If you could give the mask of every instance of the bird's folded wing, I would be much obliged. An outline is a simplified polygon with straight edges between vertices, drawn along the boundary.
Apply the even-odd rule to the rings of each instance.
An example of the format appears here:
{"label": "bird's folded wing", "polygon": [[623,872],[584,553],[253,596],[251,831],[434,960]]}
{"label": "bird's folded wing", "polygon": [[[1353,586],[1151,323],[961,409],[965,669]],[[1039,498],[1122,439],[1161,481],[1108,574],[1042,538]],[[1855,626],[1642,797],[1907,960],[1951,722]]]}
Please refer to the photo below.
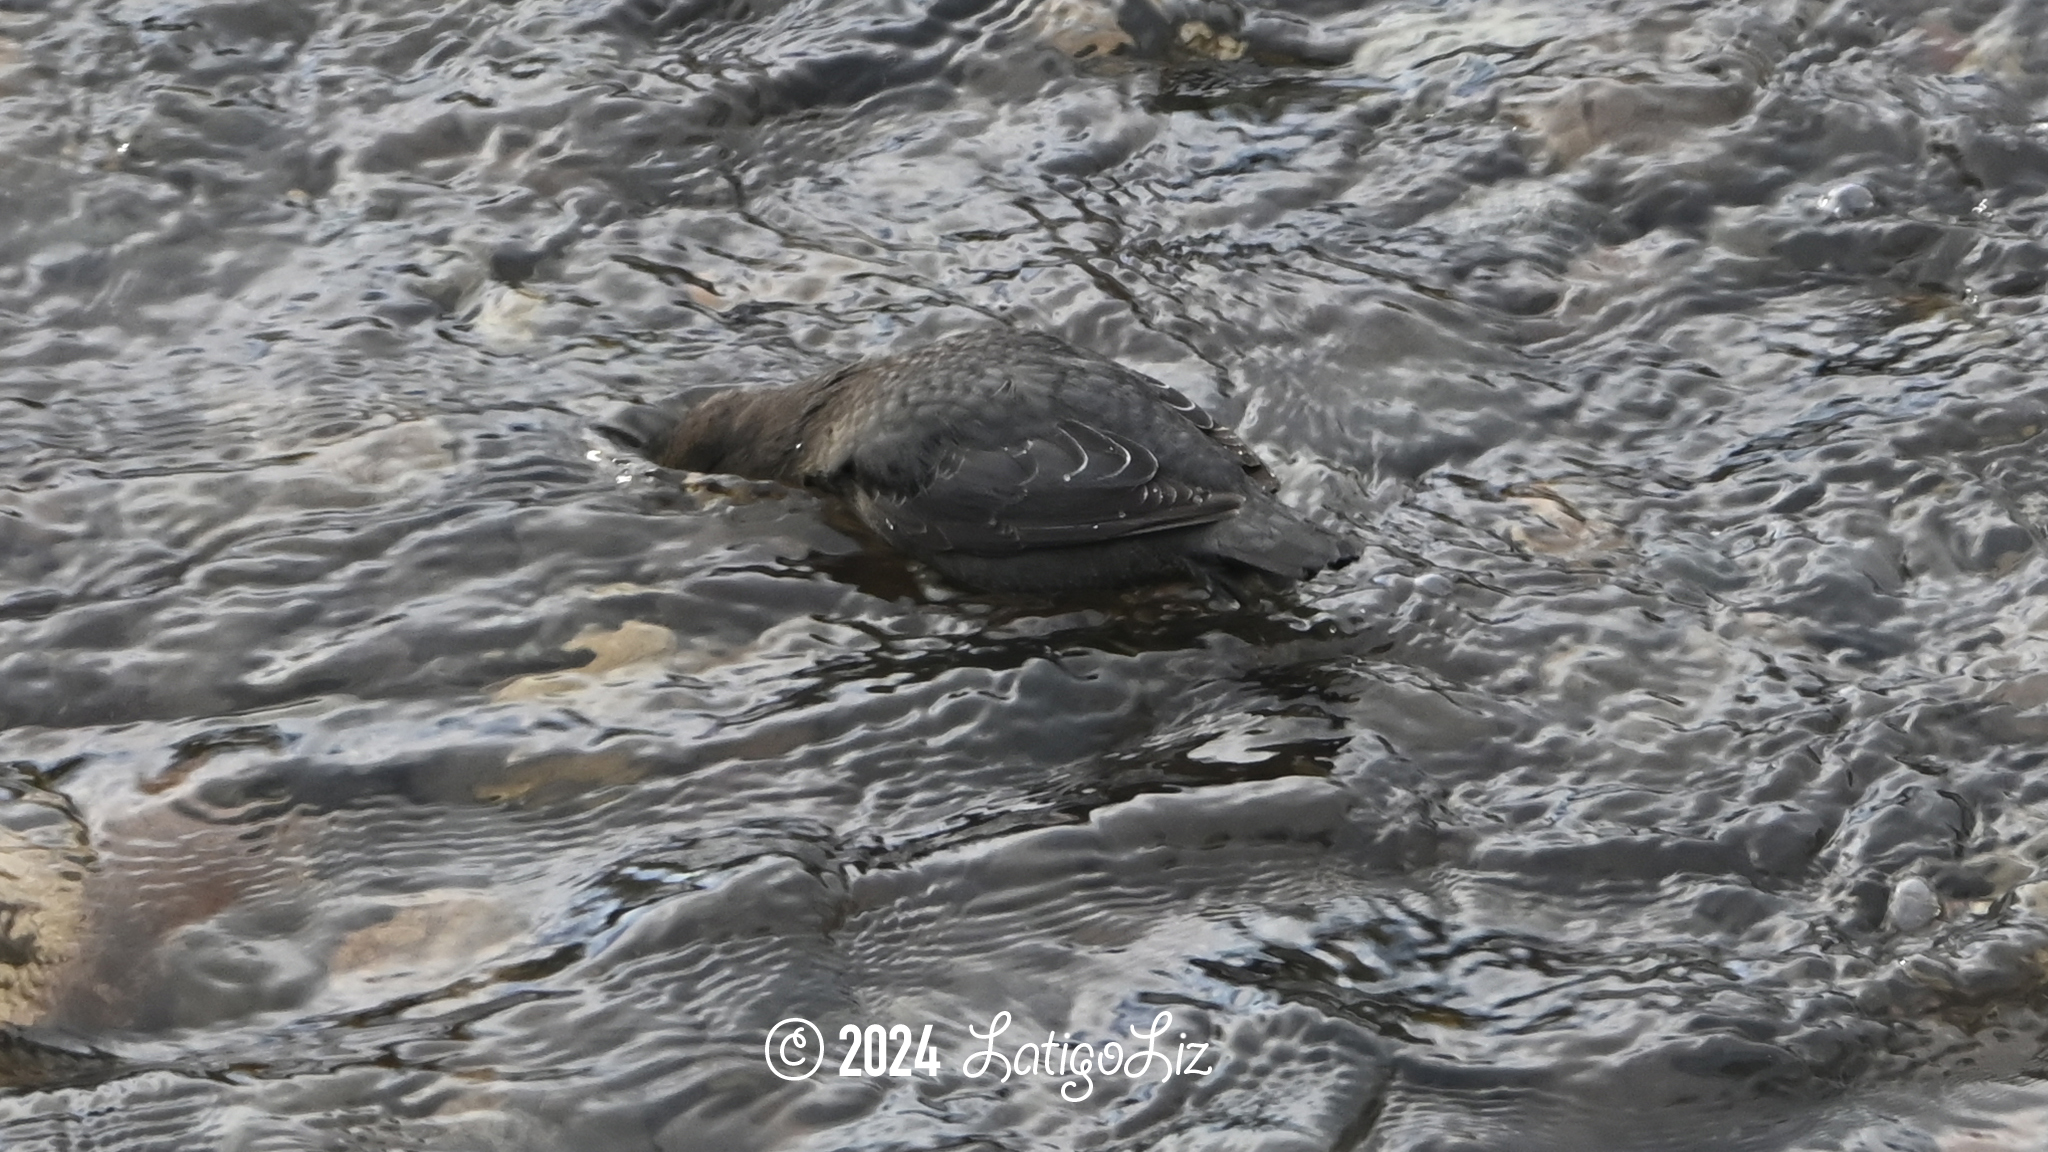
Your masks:
{"label": "bird's folded wing", "polygon": [[1211,491],[1162,477],[1158,457],[1131,440],[1077,421],[1061,420],[1049,434],[1001,448],[958,449],[946,458],[925,485],[911,492],[869,491],[860,500],[868,521],[901,546],[994,555],[1043,548],[1083,545],[1217,521],[1235,512],[1244,502],[1238,493]]}

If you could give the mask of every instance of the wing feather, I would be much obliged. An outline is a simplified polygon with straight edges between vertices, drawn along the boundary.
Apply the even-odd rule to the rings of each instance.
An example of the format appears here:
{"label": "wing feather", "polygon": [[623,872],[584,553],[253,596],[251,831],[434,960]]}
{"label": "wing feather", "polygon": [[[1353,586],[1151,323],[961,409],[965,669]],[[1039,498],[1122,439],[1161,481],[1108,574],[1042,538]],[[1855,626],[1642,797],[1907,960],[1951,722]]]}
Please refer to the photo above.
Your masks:
{"label": "wing feather", "polygon": [[1211,491],[1161,477],[1158,458],[1145,447],[1115,433],[1075,420],[1058,420],[1049,433],[1000,448],[956,448],[940,463],[926,484],[914,491],[862,490],[858,501],[865,519],[899,546],[998,555],[1031,549],[1082,545],[1211,523],[1233,515],[1245,502],[1239,493]]}

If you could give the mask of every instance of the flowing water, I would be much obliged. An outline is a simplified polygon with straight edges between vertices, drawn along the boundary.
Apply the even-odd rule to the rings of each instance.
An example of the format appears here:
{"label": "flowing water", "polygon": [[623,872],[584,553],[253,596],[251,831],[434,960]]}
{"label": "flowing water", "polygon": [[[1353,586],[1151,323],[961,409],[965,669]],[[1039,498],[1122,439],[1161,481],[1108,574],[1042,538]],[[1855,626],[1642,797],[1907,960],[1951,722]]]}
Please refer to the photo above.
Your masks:
{"label": "flowing water", "polygon": [[[1986,1152],[2048,1142],[2048,331],[2048,11],[2034,0],[1244,0],[457,0],[4,0],[0,20],[0,1145],[10,1149],[1779,1149]],[[847,537],[815,497],[653,470],[590,433],[605,411],[708,383],[771,383],[990,323],[1050,331],[1166,380],[1227,417],[1274,463],[1290,504],[1361,539],[1365,558],[1278,601],[1240,606],[1167,591],[1053,601],[964,597]]]}

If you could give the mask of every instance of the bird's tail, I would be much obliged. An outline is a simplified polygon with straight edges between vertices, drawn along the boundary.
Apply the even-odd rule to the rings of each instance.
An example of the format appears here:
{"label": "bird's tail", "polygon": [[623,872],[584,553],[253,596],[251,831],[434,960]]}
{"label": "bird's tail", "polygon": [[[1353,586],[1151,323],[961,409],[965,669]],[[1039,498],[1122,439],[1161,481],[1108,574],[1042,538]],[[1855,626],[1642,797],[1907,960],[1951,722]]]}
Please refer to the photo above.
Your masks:
{"label": "bird's tail", "polygon": [[1238,515],[1225,522],[1212,541],[1212,551],[1222,559],[1289,581],[1309,578],[1321,569],[1342,567],[1357,559],[1361,552],[1356,542],[1311,522],[1285,506],[1269,499],[1255,499]]}

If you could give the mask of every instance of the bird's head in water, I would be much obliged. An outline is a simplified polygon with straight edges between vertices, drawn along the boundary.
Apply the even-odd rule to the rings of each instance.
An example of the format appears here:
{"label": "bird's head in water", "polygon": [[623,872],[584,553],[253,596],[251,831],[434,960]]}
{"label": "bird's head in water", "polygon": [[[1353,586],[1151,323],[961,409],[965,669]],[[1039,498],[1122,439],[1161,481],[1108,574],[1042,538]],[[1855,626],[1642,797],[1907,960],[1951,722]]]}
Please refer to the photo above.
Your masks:
{"label": "bird's head in water", "polygon": [[661,466],[704,472],[723,471],[718,465],[733,436],[728,403],[719,399],[735,391],[729,386],[696,388],[662,405],[635,404],[622,406],[596,422],[593,429],[618,446]]}
{"label": "bird's head in water", "polygon": [[792,470],[790,460],[800,445],[802,411],[780,411],[790,404],[774,390],[719,386],[697,389],[665,406],[631,405],[609,415],[595,427],[609,439],[660,466],[700,473],[741,475],[756,478],[778,478]]}

